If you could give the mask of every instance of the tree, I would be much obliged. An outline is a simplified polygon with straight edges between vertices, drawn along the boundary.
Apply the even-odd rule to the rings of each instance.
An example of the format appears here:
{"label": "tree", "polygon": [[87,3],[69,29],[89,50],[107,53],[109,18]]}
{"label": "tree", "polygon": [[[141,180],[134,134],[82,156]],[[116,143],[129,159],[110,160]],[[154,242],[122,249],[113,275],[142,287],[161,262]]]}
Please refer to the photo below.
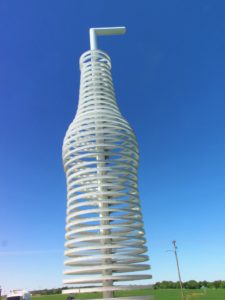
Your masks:
{"label": "tree", "polygon": [[195,280],[192,280],[188,281],[184,283],[184,287],[188,289],[196,289],[200,288],[200,284],[196,281]]}

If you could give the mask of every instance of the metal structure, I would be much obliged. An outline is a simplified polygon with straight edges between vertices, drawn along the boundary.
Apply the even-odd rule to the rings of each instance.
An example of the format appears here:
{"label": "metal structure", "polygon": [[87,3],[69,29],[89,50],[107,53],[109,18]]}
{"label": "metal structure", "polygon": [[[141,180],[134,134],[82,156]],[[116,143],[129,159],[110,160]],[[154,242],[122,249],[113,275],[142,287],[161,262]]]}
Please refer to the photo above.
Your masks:
{"label": "metal structure", "polygon": [[[117,27],[115,28],[90,28],[90,38],[91,50],[82,54],[80,60],[81,79],[78,109],[74,119],[70,125],[65,136],[63,147],[63,160],[67,181],[67,210],[65,254],[66,258],[65,263],[67,268],[64,274],[71,276],[64,280],[64,285],[72,285],[72,289],[65,289],[63,293],[75,293],[102,292],[103,299],[114,299],[114,291],[137,289],[150,287],[146,285],[137,285],[136,280],[144,280],[152,277],[142,272],[149,269],[149,265],[143,262],[148,260],[147,251],[137,185],[138,147],[134,133],[127,121],[122,116],[117,105],[112,81],[110,56],[97,48],[97,35],[125,34],[125,27]],[[122,297],[116,299],[151,299],[151,296],[136,296],[134,297]],[[119,282],[129,282],[134,281],[133,285],[127,284],[123,285]]]}

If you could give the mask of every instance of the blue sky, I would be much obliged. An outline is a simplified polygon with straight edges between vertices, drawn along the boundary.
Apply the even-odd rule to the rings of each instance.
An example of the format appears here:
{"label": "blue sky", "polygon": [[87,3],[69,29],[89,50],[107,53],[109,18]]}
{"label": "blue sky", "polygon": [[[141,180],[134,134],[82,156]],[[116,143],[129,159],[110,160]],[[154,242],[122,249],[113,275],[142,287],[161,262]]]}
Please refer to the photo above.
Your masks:
{"label": "blue sky", "polygon": [[112,71],[119,107],[136,132],[140,148],[139,186],[152,269],[153,282],[161,280],[178,280],[173,254],[165,251],[171,248],[171,240],[177,239],[183,280],[210,280],[225,279],[225,237],[224,233],[225,223],[225,137],[225,39],[225,2],[220,0],[162,1],[106,1],[102,0],[88,1],[29,0],[13,1],[0,0],[0,102],[0,152],[1,158],[0,181],[0,284],[4,289],[17,288],[31,289],[61,286],[62,276],[66,197],[66,189],[61,157],[61,150],[64,134],[76,111],[79,85],[79,56],[89,48],[88,28],[92,27],[125,25],[128,29],[125,36],[99,38],[99,48],[110,54],[113,65]]}

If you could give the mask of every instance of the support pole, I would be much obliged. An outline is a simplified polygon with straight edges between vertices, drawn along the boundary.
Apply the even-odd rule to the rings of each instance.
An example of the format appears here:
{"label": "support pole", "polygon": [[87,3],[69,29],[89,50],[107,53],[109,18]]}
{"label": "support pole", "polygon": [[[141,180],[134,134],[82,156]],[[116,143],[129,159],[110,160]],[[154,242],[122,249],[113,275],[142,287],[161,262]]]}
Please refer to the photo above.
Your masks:
{"label": "support pole", "polygon": [[[97,36],[102,35],[118,35],[123,34],[127,31],[125,27],[108,27],[106,28],[90,28],[90,46],[91,50],[95,50],[98,48],[97,41]],[[97,158],[98,164],[97,162],[98,175],[103,176],[105,172],[100,169],[105,167],[106,161],[106,155],[98,155]],[[103,291],[103,299],[110,298],[114,298],[114,291]],[[99,199],[99,207],[103,209],[109,208],[107,203],[101,204],[101,200],[106,200],[108,197]],[[112,230],[104,229],[100,231],[102,236],[109,235]],[[103,259],[102,263],[105,265],[111,265],[113,260],[109,258],[107,259]],[[113,281],[109,280],[103,282],[103,287],[113,286]],[[101,186],[105,183],[101,180],[99,180],[98,183],[99,188],[98,188],[101,193],[105,189]],[[103,212],[99,215],[103,218],[109,218],[109,212]],[[111,249],[103,249],[102,252],[103,255],[111,254]],[[103,276],[112,275],[112,270],[107,270],[102,273]],[[104,143],[104,137],[98,136],[96,142],[102,144],[100,143]],[[101,244],[106,245],[111,243],[110,239],[103,239]],[[109,225],[109,221],[101,221],[101,226]],[[97,152],[102,152],[104,153],[106,149],[97,147]],[[97,129],[102,129],[100,123],[100,127],[97,123],[96,126]],[[95,85],[94,80],[94,74],[93,77],[93,85]]]}
{"label": "support pole", "polygon": [[181,299],[184,300],[183,286],[182,283],[180,270],[178,258],[177,251],[176,241],[174,241],[176,240],[172,241],[172,243],[174,247],[174,252],[176,260],[178,274],[180,286],[181,292]]}

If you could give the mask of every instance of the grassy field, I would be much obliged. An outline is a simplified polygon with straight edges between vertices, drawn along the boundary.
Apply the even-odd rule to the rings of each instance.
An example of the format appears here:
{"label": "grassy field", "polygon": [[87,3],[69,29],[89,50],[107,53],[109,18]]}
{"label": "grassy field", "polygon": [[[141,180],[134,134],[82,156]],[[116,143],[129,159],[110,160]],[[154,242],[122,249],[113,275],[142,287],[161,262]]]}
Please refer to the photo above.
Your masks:
{"label": "grassy field", "polygon": [[[185,290],[185,300],[225,300],[225,289],[223,289],[213,290],[209,289],[205,291],[205,292],[201,290]],[[154,295],[155,300],[181,300],[180,294],[179,290],[166,290],[161,289],[163,290],[145,290],[141,291],[134,293],[136,292],[127,293],[129,292],[123,292],[117,293],[117,296],[128,295]],[[67,296],[65,295],[52,295],[46,296],[48,295],[44,296],[33,296],[32,298],[35,300],[66,300]],[[77,299],[90,299],[90,295],[83,294],[76,298]],[[99,294],[95,293],[92,294],[92,299],[101,298]]]}

